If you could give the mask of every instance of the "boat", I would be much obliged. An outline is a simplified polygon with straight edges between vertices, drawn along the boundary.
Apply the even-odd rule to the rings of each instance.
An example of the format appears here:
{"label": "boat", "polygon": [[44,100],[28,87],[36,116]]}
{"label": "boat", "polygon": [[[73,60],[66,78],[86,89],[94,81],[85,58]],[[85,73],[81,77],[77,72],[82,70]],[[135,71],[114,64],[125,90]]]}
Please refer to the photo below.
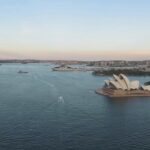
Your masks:
{"label": "boat", "polygon": [[27,74],[29,72],[20,70],[17,72],[20,74]]}
{"label": "boat", "polygon": [[137,96],[135,97],[144,96],[150,96],[150,85],[140,85],[140,82],[137,80],[132,80],[134,81],[129,80],[129,79],[126,75],[122,74],[116,75],[114,73],[113,78],[114,79],[106,80],[105,79],[105,84],[102,88],[98,88],[96,91],[96,93],[102,95],[110,97],[133,97]]}

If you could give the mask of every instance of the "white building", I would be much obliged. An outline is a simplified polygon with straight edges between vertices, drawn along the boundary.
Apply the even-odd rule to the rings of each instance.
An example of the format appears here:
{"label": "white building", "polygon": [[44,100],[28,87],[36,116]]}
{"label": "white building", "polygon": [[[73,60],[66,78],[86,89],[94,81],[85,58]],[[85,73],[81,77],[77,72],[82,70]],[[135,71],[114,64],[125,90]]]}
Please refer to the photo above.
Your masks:
{"label": "white building", "polygon": [[119,76],[115,75],[113,75],[113,79],[107,80],[105,80],[105,86],[111,88],[119,89],[124,90],[136,90],[141,88],[142,90],[146,90],[150,91],[150,85],[142,86],[140,86],[140,84],[138,80],[136,80],[130,81],[127,76],[123,75],[125,74],[120,74]]}

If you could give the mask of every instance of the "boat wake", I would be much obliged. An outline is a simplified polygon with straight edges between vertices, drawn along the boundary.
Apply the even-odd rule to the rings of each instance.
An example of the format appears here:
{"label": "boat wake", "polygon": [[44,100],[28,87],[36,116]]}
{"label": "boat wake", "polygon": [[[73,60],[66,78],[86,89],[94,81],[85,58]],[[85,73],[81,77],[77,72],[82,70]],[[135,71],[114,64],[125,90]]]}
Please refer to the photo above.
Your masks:
{"label": "boat wake", "polygon": [[63,96],[59,96],[58,99],[58,103],[64,103],[65,102]]}

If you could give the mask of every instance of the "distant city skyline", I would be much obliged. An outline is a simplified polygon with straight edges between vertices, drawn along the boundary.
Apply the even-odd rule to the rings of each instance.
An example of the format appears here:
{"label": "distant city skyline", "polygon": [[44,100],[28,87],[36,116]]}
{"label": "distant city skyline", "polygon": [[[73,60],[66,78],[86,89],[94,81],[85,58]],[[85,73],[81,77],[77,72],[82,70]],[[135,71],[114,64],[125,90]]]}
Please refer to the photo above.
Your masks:
{"label": "distant city skyline", "polygon": [[126,60],[144,60],[150,58],[150,8],[150,0],[127,0],[123,1],[117,0],[48,0],[2,0],[0,3],[0,59],[47,59],[54,60],[58,59],[67,60],[119,60],[121,59]]}

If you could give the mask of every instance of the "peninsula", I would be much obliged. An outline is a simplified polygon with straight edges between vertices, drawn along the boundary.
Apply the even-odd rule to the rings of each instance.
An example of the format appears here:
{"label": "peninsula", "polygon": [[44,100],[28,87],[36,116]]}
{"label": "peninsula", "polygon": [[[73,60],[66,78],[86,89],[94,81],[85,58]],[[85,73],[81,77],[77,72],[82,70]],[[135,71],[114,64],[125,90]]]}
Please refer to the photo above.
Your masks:
{"label": "peninsula", "polygon": [[107,80],[105,80],[105,84],[104,87],[100,88],[96,90],[96,93],[99,94],[110,97],[125,97],[142,96],[150,96],[150,84],[148,84],[150,82],[146,82],[147,84],[143,85],[142,86],[138,80],[134,80],[132,81],[128,79],[128,77],[123,74],[118,74],[120,75],[113,75],[113,79]]}

